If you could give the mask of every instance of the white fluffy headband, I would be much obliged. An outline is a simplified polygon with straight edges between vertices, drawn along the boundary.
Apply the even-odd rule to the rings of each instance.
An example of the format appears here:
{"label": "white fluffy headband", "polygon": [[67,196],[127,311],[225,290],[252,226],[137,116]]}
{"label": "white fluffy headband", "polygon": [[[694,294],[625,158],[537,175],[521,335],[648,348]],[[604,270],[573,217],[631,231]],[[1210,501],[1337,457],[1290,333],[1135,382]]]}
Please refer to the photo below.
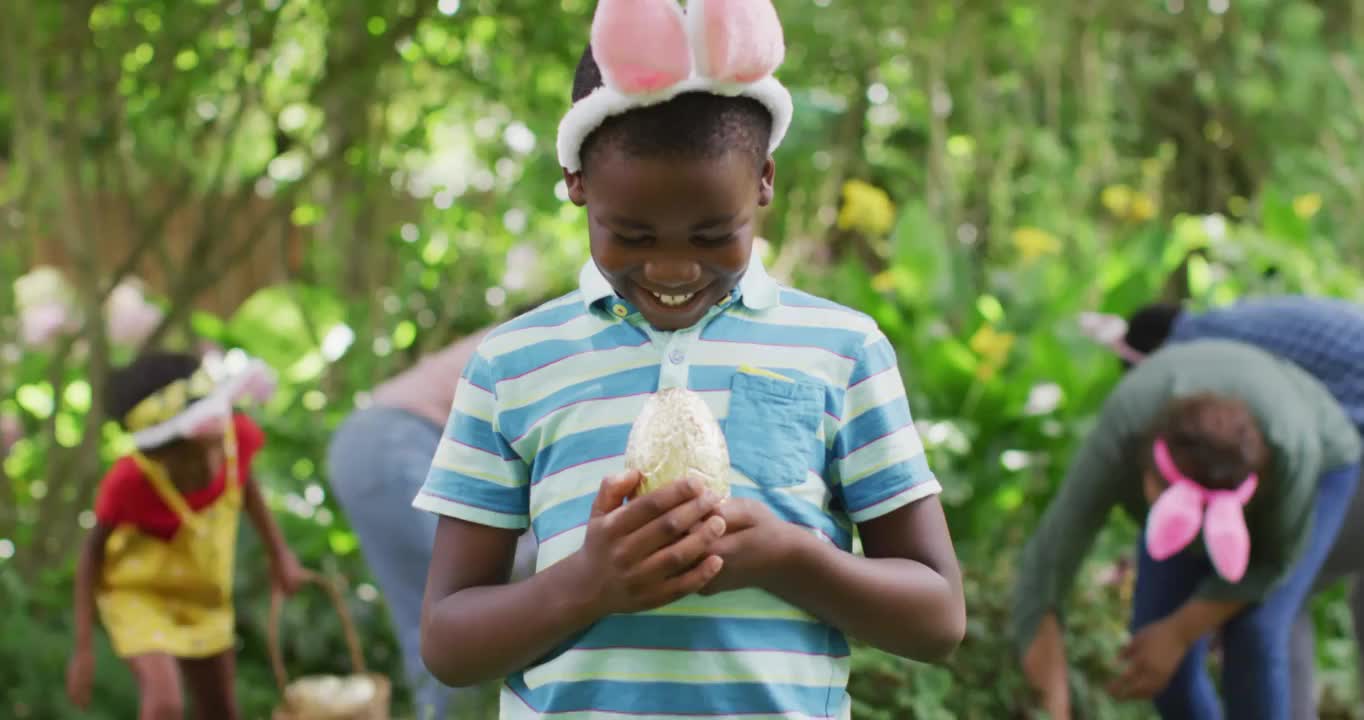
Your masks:
{"label": "white fluffy headband", "polygon": [[1146,359],[1146,354],[1128,345],[1124,338],[1128,327],[1127,321],[1122,316],[1093,312],[1081,312],[1078,319],[1082,332],[1094,341],[1107,347],[1120,357],[1135,365]]}
{"label": "white fluffy headband", "polygon": [[206,359],[204,364],[192,377],[172,383],[138,403],[124,419],[136,448],[143,450],[159,446],[177,438],[194,437],[206,428],[216,426],[216,421],[230,416],[234,404],[245,398],[263,403],[275,391],[276,375],[270,367],[259,359],[245,358],[245,362],[234,364],[221,362],[215,357]]}
{"label": "white fluffy headband", "polygon": [[665,102],[685,92],[702,91],[725,96],[746,96],[763,104],[773,117],[769,153],[778,147],[790,125],[793,108],[791,95],[772,74],[784,59],[784,36],[772,0],[688,0],[685,15],[677,0],[600,0],[595,13],[589,41],[604,84],[574,104],[560,122],[556,145],[561,166],[572,173],[581,170],[579,151],[585,138],[607,118],[632,109]]}

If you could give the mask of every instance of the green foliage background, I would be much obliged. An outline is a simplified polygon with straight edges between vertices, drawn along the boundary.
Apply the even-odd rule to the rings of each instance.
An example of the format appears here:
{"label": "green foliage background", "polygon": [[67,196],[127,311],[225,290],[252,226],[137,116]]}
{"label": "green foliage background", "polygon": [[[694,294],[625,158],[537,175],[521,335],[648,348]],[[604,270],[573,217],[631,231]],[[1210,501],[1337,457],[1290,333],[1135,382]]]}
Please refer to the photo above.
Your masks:
{"label": "green foliage background", "polygon": [[[74,551],[100,470],[115,456],[117,437],[95,421],[107,369],[136,350],[111,344],[97,321],[50,348],[19,348],[13,279],[56,256],[87,319],[128,271],[151,277],[149,292],[167,315],[149,343],[185,348],[203,340],[261,355],[284,374],[283,390],[260,415],[271,440],[257,467],[292,545],[308,565],[345,577],[372,666],[399,678],[392,635],[344,517],[327,494],[323,452],[329,433],[373,383],[466,332],[507,317],[512,307],[571,288],[586,253],[583,212],[564,201],[552,142],[593,8],[590,0],[184,0],[86,0],[59,4],[3,0],[0,53],[0,412],[23,426],[0,480],[0,714],[20,718],[131,718],[136,694],[128,674],[101,645],[96,709],[82,716],[62,699]],[[970,637],[947,668],[925,667],[859,650],[852,683],[858,719],[1025,717],[1025,696],[1003,632],[1014,557],[1117,373],[1115,361],[1081,337],[1074,319],[1081,310],[1126,311],[1158,295],[1208,307],[1250,295],[1297,291],[1363,299],[1364,7],[1352,0],[892,2],[778,0],[790,48],[781,75],[797,99],[795,124],[777,156],[779,196],[763,225],[773,271],[797,285],[872,313],[895,344],[968,577]],[[1150,718],[1146,707],[1118,705],[1101,692],[1124,636],[1124,581],[1105,582],[1135,536],[1120,519],[1104,535],[1075,592],[1070,640],[1077,702],[1083,718]],[[240,691],[249,717],[265,717],[276,697],[264,649],[266,581],[254,534],[244,529],[240,553]],[[1362,717],[1347,618],[1337,590],[1316,602],[1320,681],[1326,717]],[[291,671],[344,671],[341,639],[321,596],[291,602],[284,630]],[[245,302],[214,302],[227,270],[252,253],[278,256],[277,268],[252,280]],[[116,206],[133,240],[116,250],[102,212]],[[253,223],[241,219],[260,202],[269,206]]]}

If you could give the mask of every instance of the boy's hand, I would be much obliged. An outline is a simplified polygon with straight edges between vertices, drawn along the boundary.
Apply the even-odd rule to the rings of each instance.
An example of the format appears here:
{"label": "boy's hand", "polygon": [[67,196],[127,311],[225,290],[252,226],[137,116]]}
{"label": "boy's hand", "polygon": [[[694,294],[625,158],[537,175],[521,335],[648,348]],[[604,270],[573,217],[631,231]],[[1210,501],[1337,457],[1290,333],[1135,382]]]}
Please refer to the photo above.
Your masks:
{"label": "boy's hand", "polygon": [[709,516],[720,500],[693,478],[626,501],[635,491],[641,479],[639,472],[632,471],[605,478],[593,503],[583,546],[575,556],[579,578],[587,584],[585,591],[597,616],[644,611],[659,607],[700,589],[720,571],[724,561],[713,553],[712,546],[725,532],[725,519]]}
{"label": "boy's hand", "polygon": [[271,584],[285,595],[290,596],[297,592],[312,576],[300,563],[292,552],[286,551],[271,565]]}
{"label": "boy's hand", "polygon": [[1137,632],[1121,652],[1121,657],[1127,663],[1123,673],[1109,684],[1108,691],[1115,697],[1123,700],[1150,699],[1163,691],[1188,650],[1189,645],[1181,633],[1179,627],[1167,617],[1146,626]]}
{"label": "boy's hand", "polygon": [[68,696],[73,705],[80,709],[87,709],[90,702],[95,664],[93,652],[89,647],[82,647],[76,649],[69,661],[66,676],[66,687]]}
{"label": "boy's hand", "polygon": [[779,577],[799,538],[800,528],[779,518],[763,503],[756,500],[731,498],[718,507],[715,514],[725,520],[728,531],[711,549],[724,560],[724,570],[702,590],[700,594],[709,595],[749,587],[766,587],[773,578]]}
{"label": "boy's hand", "polygon": [[1037,702],[1050,720],[1069,720],[1071,716],[1067,660],[1062,630],[1057,616],[1050,612],[1044,615],[1032,640],[1023,656],[1023,671],[1030,685],[1037,695]]}

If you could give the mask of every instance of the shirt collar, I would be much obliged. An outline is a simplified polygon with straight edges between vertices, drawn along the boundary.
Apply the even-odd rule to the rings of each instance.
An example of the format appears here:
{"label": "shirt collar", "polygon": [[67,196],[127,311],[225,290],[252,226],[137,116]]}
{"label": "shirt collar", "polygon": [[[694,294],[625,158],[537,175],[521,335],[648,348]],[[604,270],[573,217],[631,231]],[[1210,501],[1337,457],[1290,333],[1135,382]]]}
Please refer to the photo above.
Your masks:
{"label": "shirt collar", "polygon": [[[749,264],[736,290],[741,301],[745,306],[753,310],[765,310],[777,306],[780,298],[780,286],[767,272],[758,252],[752,252]],[[616,293],[599,269],[593,259],[589,258],[580,270],[579,279],[579,287],[584,303],[590,311],[599,302],[605,299],[616,297]]]}

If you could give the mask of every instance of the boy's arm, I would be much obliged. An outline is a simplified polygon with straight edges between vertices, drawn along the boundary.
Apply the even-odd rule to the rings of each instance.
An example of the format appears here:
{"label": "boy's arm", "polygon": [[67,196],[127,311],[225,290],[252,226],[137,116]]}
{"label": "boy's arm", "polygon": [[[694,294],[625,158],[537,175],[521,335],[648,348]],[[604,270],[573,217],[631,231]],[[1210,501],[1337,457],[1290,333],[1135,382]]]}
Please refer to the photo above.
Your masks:
{"label": "boy's arm", "polygon": [[706,585],[719,571],[721,560],[708,554],[709,547],[724,531],[724,524],[714,519],[702,523],[719,500],[704,495],[700,483],[678,483],[624,504],[640,481],[637,472],[605,479],[595,497],[582,548],[565,559],[520,582],[509,584],[519,532],[445,516],[439,521],[423,607],[421,627],[421,653],[428,670],[444,684],[459,687],[499,678],[524,668],[579,631],[610,614],[642,611],[665,605]]}
{"label": "boy's arm", "polygon": [[95,599],[95,588],[102,569],[105,545],[112,532],[112,528],[97,522],[87,536],[80,553],[75,577],[73,605],[74,613],[75,649],[77,653],[89,652],[92,646],[93,626]]}
{"label": "boy's arm", "polygon": [[243,481],[244,505],[250,520],[266,546],[270,564],[271,575],[273,583],[287,594],[292,594],[298,590],[306,580],[307,575],[294,554],[288,546],[279,528],[265,502],[261,491],[254,479],[248,477]]}
{"label": "boy's arm", "polygon": [[857,638],[892,653],[923,661],[939,660],[953,653],[965,633],[965,610],[960,573],[944,515],[936,495],[941,488],[928,465],[912,419],[893,348],[881,332],[870,331],[857,355],[832,435],[826,476],[836,496],[861,533],[865,557],[854,555],[799,526],[780,521],[764,503],[745,499],[728,501],[718,512],[729,523],[730,531],[715,550],[726,559],[727,569],[707,593],[747,586],[760,587]]}
{"label": "boy's arm", "polygon": [[113,527],[97,522],[88,535],[79,556],[74,586],[74,648],[67,667],[66,686],[68,696],[74,705],[83,709],[89,706],[95,664],[93,652],[93,626],[96,585],[101,572],[105,547]]}
{"label": "boy's arm", "polygon": [[244,508],[252,524],[266,547],[273,585],[287,594],[294,594],[307,580],[307,574],[288,545],[274,517],[265,502],[263,494],[250,469],[253,458],[266,445],[266,437],[262,429],[245,413],[235,413],[232,417],[242,468],[242,484]]}
{"label": "boy's arm", "polygon": [[929,496],[859,525],[865,558],[849,553],[805,531],[790,531],[789,559],[781,572],[773,573],[765,589],[855,638],[890,653],[922,662],[942,661],[957,649],[965,634],[966,614],[961,574],[942,508],[936,496]]}

